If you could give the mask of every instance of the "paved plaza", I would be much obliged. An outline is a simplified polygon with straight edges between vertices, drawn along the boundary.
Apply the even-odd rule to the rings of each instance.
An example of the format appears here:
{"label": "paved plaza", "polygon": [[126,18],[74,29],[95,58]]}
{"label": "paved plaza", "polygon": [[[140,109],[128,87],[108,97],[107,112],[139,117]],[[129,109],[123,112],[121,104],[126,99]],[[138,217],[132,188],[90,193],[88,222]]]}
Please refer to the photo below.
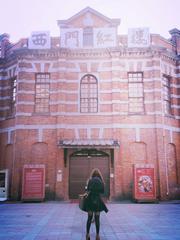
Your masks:
{"label": "paved plaza", "polygon": [[[0,203],[0,240],[85,240],[85,231],[87,214],[79,209],[77,203],[53,202],[46,202],[44,203]],[[108,203],[109,212],[107,214],[103,212],[101,215],[101,228],[100,230],[101,240],[180,240],[180,204],[176,203],[142,204],[126,203]],[[91,227],[91,240],[95,240],[95,224],[93,223]]]}

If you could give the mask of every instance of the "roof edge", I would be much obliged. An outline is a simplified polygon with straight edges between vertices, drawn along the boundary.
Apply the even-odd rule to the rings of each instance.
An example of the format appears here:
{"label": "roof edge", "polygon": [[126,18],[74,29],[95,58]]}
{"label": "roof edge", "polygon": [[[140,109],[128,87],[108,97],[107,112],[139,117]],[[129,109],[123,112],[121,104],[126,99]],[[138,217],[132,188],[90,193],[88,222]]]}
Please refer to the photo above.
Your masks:
{"label": "roof edge", "polygon": [[74,147],[87,148],[119,148],[120,146],[118,140],[112,139],[75,139],[67,140],[69,139],[65,139],[63,140],[59,140],[58,145],[59,146],[63,148],[76,148]]}
{"label": "roof edge", "polygon": [[102,18],[106,21],[110,22],[108,23],[113,23],[118,26],[120,24],[121,20],[122,19],[117,18],[113,18],[113,19],[107,17],[94,9],[90,7],[87,7],[83,9],[71,17],[65,20],[57,20],[57,23],[59,27],[62,24],[67,24],[71,21],[83,14],[87,12],[90,12],[96,15],[97,15]]}

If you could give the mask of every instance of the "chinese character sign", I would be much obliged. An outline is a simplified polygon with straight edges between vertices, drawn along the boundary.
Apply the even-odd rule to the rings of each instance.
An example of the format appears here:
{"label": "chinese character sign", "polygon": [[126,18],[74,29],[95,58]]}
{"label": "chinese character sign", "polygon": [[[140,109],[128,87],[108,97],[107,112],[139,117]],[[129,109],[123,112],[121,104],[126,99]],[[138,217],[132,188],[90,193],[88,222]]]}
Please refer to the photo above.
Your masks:
{"label": "chinese character sign", "polygon": [[147,164],[139,165],[141,164],[137,164],[135,165],[134,166],[134,198],[138,200],[147,200],[156,199],[155,182],[155,175],[154,166],[151,164]]}
{"label": "chinese character sign", "polygon": [[132,28],[128,30],[128,47],[148,47],[150,44],[150,37],[149,28]]}
{"label": "chinese character sign", "polygon": [[43,200],[45,196],[45,165],[41,164],[34,164],[30,165],[26,164],[28,165],[24,165],[23,171],[22,188],[22,200]]}
{"label": "chinese character sign", "polygon": [[51,47],[50,34],[49,32],[41,31],[39,32],[32,32],[31,37],[29,39],[28,43],[28,47],[31,49],[49,49]]}
{"label": "chinese character sign", "polygon": [[82,29],[78,28],[70,28],[72,29],[66,28],[68,29],[61,29],[61,47],[70,48],[78,48],[82,47],[82,42],[83,44],[82,37],[83,39],[82,35],[83,37]]}
{"label": "chinese character sign", "polygon": [[116,29],[114,28],[95,28],[94,31],[94,47],[98,48],[100,47],[104,48],[102,47],[112,47],[116,46]]}

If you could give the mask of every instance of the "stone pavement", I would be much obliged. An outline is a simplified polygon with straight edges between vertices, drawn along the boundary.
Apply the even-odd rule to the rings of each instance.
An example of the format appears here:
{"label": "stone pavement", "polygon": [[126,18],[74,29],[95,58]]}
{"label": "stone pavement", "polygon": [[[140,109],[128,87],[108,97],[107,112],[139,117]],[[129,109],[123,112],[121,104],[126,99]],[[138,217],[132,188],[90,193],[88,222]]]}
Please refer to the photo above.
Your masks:
{"label": "stone pavement", "polygon": [[[0,203],[0,240],[85,240],[85,230],[87,214],[79,209],[77,203],[53,202],[43,203]],[[101,226],[100,230],[101,240],[180,240],[180,204],[145,204],[123,203],[111,203],[107,204],[109,211],[107,214],[103,212],[101,215]],[[95,240],[95,224],[92,224],[91,229],[91,240]]]}

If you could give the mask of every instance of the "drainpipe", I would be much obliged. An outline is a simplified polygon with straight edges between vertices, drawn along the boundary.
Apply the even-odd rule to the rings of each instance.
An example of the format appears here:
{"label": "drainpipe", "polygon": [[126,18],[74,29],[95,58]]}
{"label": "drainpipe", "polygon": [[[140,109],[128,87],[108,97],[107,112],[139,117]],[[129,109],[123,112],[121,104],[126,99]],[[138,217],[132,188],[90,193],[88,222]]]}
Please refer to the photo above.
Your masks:
{"label": "drainpipe", "polygon": [[168,169],[167,154],[167,150],[166,137],[165,128],[164,123],[165,125],[164,120],[164,115],[163,118],[163,140],[164,154],[165,169],[166,179],[166,194],[168,197],[169,193],[169,182],[168,173]]}

